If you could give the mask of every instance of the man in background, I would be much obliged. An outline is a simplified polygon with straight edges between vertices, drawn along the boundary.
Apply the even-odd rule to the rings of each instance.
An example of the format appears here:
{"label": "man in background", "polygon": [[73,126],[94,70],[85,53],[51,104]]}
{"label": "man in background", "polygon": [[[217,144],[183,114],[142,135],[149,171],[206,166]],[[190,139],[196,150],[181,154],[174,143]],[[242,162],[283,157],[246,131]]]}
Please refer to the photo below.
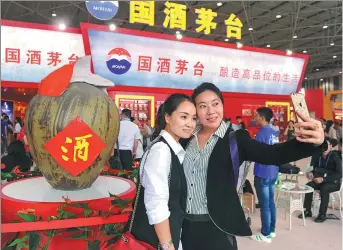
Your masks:
{"label": "man in background", "polygon": [[235,124],[233,124],[230,117],[226,118],[225,117],[225,121],[229,129],[230,130],[231,130],[235,131],[239,129],[239,126]]}
{"label": "man in background", "polygon": [[149,119],[151,118],[147,119],[147,123],[145,124],[144,125],[144,130],[142,131],[143,139],[143,149],[145,150],[151,143],[151,137],[154,131],[154,130],[151,125],[151,119]]}
{"label": "man in background", "polygon": [[140,136],[140,131],[137,125],[130,121],[131,115],[131,110],[127,109],[123,109],[121,113],[120,129],[119,132],[118,139],[115,145],[115,155],[118,155],[118,148],[119,150],[119,155],[121,163],[124,169],[131,170],[133,165],[133,160],[135,157],[137,150],[139,140]]}
{"label": "man in background", "polygon": [[276,119],[275,118],[272,122],[271,127],[273,129],[279,134],[280,130],[279,126],[277,124],[278,120]]}
{"label": "man in background", "polygon": [[237,125],[238,124],[239,124],[243,121],[241,116],[236,116]]}
{"label": "man in background", "polygon": [[[260,207],[261,211],[261,222],[262,224],[261,233],[251,236],[251,239],[261,242],[271,243],[271,239],[276,236],[275,232],[276,218],[276,207],[274,201],[274,191],[275,183],[278,177],[279,167],[272,165],[266,165],[255,163],[254,170],[254,184],[259,202]],[[255,139],[260,142],[270,145],[277,143],[279,143],[278,133],[274,129],[269,126],[270,121],[273,116],[273,113],[271,109],[266,107],[262,107],[257,110],[254,118],[257,123],[261,127],[257,134]]]}
{"label": "man in background", "polygon": [[1,125],[1,153],[3,154],[7,152],[8,142],[9,133],[8,128],[9,118],[6,114],[2,114]]}

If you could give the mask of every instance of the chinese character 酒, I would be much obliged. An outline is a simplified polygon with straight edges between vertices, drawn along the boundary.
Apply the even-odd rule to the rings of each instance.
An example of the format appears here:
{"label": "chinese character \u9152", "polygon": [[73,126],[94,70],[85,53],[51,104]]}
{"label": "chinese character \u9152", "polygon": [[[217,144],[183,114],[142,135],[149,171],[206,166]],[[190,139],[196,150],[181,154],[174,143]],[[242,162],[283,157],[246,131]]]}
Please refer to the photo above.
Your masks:
{"label": "chinese character \u9152", "polygon": [[169,25],[170,28],[178,28],[182,30],[186,30],[186,10],[187,6],[183,4],[174,3],[170,3],[168,0],[165,4],[166,8],[165,8],[164,12],[166,15],[163,25],[166,29]]}
{"label": "chinese character \u9152", "polygon": [[29,64],[36,64],[40,65],[41,63],[41,51],[29,50],[28,49],[27,58],[28,56],[26,63]]}
{"label": "chinese character \u9152", "polygon": [[164,58],[159,58],[157,72],[164,73],[170,73],[170,59]]}

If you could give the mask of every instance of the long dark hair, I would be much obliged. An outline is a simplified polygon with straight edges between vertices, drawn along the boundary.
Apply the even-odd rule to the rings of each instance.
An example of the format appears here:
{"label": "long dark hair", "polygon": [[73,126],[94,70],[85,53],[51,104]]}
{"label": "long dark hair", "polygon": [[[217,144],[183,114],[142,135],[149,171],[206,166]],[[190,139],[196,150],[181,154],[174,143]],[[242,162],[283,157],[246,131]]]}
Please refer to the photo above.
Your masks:
{"label": "long dark hair", "polygon": [[19,169],[23,172],[24,171],[29,171],[31,166],[32,166],[32,161],[26,154],[25,148],[23,142],[19,140],[14,140],[16,141],[11,142],[8,148],[8,155],[2,157],[1,161],[5,164],[5,168],[1,170],[5,172],[10,172],[14,168],[19,165]]}
{"label": "long dark hair", "polygon": [[153,135],[155,139],[166,126],[165,116],[166,114],[171,115],[178,108],[180,104],[186,101],[190,102],[194,104],[193,100],[188,96],[184,94],[177,93],[169,96],[166,100],[160,107],[157,114],[156,121],[155,129]]}

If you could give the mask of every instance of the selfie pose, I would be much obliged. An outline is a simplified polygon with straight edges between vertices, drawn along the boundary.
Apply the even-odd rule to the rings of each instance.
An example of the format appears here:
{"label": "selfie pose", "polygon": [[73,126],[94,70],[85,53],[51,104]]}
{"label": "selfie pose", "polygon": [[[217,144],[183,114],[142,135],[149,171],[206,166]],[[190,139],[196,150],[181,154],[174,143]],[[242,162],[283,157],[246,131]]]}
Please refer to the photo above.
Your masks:
{"label": "selfie pose", "polygon": [[[192,97],[196,105],[197,116],[200,123],[196,128],[191,139],[184,143],[186,150],[186,154],[183,166],[187,182],[187,197],[186,214],[182,230],[182,246],[184,250],[226,250],[237,249],[236,236],[251,236],[252,232],[247,222],[237,193],[232,160],[230,155],[236,152],[230,152],[229,136],[230,132],[223,119],[224,99],[219,89],[211,83],[203,83],[194,90]],[[269,145],[253,140],[246,130],[239,130],[234,132],[237,143],[237,150],[239,165],[244,161],[252,161],[267,165],[280,165],[292,161],[307,157],[320,150],[320,146],[324,140],[324,133],[320,122],[298,113],[305,122],[294,124],[299,131],[295,133],[296,139],[281,144]]]}
{"label": "selfie pose", "polygon": [[149,244],[155,249],[159,247],[162,249],[178,249],[180,240],[181,230],[186,204],[187,187],[184,172],[182,166],[185,154],[184,150],[179,142],[180,138],[189,138],[194,130],[196,122],[196,111],[192,99],[186,95],[182,94],[172,94],[165,102],[160,112],[161,118],[157,120],[156,130],[158,129],[159,135],[146,150],[141,161],[138,188],[131,224],[132,228],[131,232],[136,239]]}

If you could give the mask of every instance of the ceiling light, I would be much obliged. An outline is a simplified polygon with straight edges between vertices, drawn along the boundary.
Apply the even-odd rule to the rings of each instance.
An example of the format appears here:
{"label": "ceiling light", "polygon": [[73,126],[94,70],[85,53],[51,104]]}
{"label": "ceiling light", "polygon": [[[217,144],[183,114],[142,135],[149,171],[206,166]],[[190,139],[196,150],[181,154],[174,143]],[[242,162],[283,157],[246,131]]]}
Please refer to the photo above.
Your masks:
{"label": "ceiling light", "polygon": [[239,48],[242,48],[243,46],[243,44],[239,42],[238,41],[236,45],[238,49]]}
{"label": "ceiling light", "polygon": [[307,77],[303,78],[306,80],[307,80]]}
{"label": "ceiling light", "polygon": [[342,71],[340,71],[339,74],[342,74]]}
{"label": "ceiling light", "polygon": [[276,14],[276,18],[278,18],[278,19],[282,17],[279,13],[277,16]]}
{"label": "ceiling light", "polygon": [[272,46],[268,44],[268,45],[265,46],[269,48]]}
{"label": "ceiling light", "polygon": [[307,53],[306,49],[305,51],[304,49],[303,53]]}
{"label": "ceiling light", "polygon": [[218,2],[217,5],[218,6],[222,6],[222,2]]}
{"label": "ceiling light", "polygon": [[316,71],[319,71],[319,68],[317,68]]}
{"label": "ceiling light", "polygon": [[116,29],[116,25],[115,24],[111,24],[110,23],[109,28],[111,31],[115,31]]}
{"label": "ceiling light", "polygon": [[251,27],[250,26],[248,30],[251,31],[254,29]]}
{"label": "ceiling light", "polygon": [[180,34],[176,34],[176,38],[179,40],[181,40],[183,36],[179,33]]}
{"label": "ceiling light", "polygon": [[64,30],[66,29],[66,25],[64,23],[60,23],[59,25],[59,29]]}
{"label": "ceiling light", "polygon": [[53,17],[56,17],[57,15],[55,11],[53,11],[52,14]]}
{"label": "ceiling light", "polygon": [[324,24],[323,29],[327,29],[328,27],[329,26],[325,25]]}
{"label": "ceiling light", "polygon": [[293,38],[296,39],[297,37],[297,35],[294,35]]}
{"label": "ceiling light", "polygon": [[335,45],[333,41],[331,44],[330,42],[330,46],[334,46]]}
{"label": "ceiling light", "polygon": [[22,93],[25,95],[26,95],[26,93]]}
{"label": "ceiling light", "polygon": [[337,58],[336,54],[335,56],[334,54],[333,58]]}
{"label": "ceiling light", "polygon": [[228,42],[229,40],[227,37],[224,41]]}
{"label": "ceiling light", "polygon": [[323,81],[322,77],[320,80],[321,81]]}
{"label": "ceiling light", "polygon": [[176,34],[180,34],[180,31],[176,31]]}
{"label": "ceiling light", "polygon": [[286,51],[287,56],[288,55],[292,55],[292,51],[288,49]]}

